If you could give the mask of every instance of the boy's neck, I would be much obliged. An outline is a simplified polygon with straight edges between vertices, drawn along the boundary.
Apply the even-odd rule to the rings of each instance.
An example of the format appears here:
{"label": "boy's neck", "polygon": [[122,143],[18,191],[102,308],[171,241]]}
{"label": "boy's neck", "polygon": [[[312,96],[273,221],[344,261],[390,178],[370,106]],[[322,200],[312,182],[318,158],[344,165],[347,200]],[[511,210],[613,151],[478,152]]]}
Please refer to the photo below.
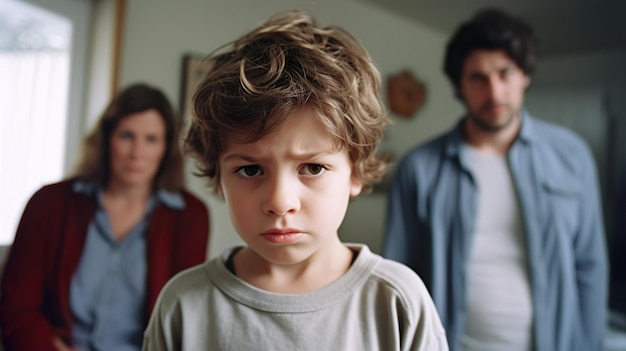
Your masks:
{"label": "boy's neck", "polygon": [[248,247],[243,248],[234,255],[234,264],[237,276],[248,283],[258,288],[271,292],[289,294],[311,292],[322,288],[337,280],[347,272],[353,261],[354,252],[337,240],[337,243],[333,243],[310,256],[304,261],[288,265],[276,264],[268,261]]}

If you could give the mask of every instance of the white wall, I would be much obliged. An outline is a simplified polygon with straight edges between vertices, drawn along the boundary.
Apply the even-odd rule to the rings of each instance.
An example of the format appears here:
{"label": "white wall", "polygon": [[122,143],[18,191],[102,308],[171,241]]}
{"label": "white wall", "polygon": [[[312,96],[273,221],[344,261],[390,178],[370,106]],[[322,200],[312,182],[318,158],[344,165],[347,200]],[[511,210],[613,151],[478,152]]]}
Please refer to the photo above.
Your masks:
{"label": "white wall", "polygon": [[85,95],[86,104],[85,102],[84,113],[85,119],[82,126],[82,133],[86,134],[90,132],[112,98],[112,85],[114,53],[115,15],[115,0],[99,0],[93,2],[93,14],[90,21],[90,47],[88,65],[88,73],[86,82],[87,88]]}
{"label": "white wall", "polygon": [[533,84],[539,87],[554,86],[589,85],[589,84],[611,86],[624,85],[626,76],[626,66],[623,65],[626,60],[626,51],[605,51],[603,52],[593,52],[540,58],[537,70],[533,79]]}
{"label": "white wall", "polygon": [[[184,52],[205,54],[247,32],[277,11],[301,7],[313,14],[321,25],[335,24],[344,27],[361,40],[368,49],[385,77],[404,69],[410,69],[425,82],[428,89],[428,98],[423,110],[412,120],[394,118],[395,124],[388,129],[385,145],[398,156],[414,145],[450,127],[458,118],[462,110],[459,104],[453,99],[452,91],[441,70],[443,50],[447,36],[357,0],[332,1],[274,0],[257,1],[247,0],[184,0],[180,1],[160,0],[127,0],[125,30],[119,83],[123,86],[137,81],[144,81],[161,87],[177,106],[181,81],[181,63]],[[375,252],[380,250],[386,201],[384,194],[372,194],[359,198],[352,204],[340,233],[343,241],[366,242]],[[188,179],[191,190],[207,201],[211,211],[212,233],[209,255],[214,256],[227,247],[239,241],[231,225],[224,204],[212,195],[202,180],[190,175],[193,167],[189,166]]]}

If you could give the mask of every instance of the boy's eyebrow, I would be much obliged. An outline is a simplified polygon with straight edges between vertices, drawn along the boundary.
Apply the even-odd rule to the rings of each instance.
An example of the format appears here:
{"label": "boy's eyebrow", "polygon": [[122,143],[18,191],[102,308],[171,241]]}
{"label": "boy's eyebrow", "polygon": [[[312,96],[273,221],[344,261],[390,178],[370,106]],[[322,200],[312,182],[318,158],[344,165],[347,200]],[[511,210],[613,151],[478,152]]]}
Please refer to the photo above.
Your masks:
{"label": "boy's eyebrow", "polygon": [[[312,152],[305,153],[301,154],[298,154],[291,152],[288,155],[291,159],[304,160],[322,156],[332,155],[337,153],[337,151],[329,150],[328,151]],[[234,159],[238,159],[250,162],[257,162],[262,161],[266,159],[266,157],[255,157],[244,154],[238,153],[234,153],[226,156],[223,160],[224,162],[233,160]]]}
{"label": "boy's eyebrow", "polygon": [[236,159],[239,160],[239,159],[244,160],[250,162],[255,162],[258,160],[253,157],[241,154],[230,154],[223,159],[224,162]]}

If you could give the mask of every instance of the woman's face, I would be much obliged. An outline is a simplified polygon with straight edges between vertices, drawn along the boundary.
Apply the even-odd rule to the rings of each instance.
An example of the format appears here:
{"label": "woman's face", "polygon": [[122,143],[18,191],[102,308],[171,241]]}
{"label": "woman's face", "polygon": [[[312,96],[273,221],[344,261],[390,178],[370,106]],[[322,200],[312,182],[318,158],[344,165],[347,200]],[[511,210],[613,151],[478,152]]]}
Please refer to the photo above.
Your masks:
{"label": "woman's face", "polygon": [[166,149],[166,127],[162,116],[155,109],[151,109],[129,115],[120,120],[110,137],[110,161],[112,173],[110,183],[123,186],[142,186],[151,185],[158,171]]}

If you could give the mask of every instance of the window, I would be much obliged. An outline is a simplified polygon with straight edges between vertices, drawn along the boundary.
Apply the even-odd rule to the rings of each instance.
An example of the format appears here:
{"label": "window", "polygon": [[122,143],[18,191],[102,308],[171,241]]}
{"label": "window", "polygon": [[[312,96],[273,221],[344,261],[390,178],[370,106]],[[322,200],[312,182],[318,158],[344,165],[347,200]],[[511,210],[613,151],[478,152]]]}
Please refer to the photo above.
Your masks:
{"label": "window", "polygon": [[[78,17],[84,17],[82,21],[77,21],[58,12],[22,1],[4,0],[0,13],[0,92],[0,245],[11,245],[25,203],[35,191],[44,184],[60,180],[66,172],[70,154],[70,147],[77,144],[78,135],[76,125],[79,120],[80,103],[82,96],[73,92],[82,90],[81,82],[84,76],[79,70],[84,66],[84,55],[76,55],[77,50],[85,51],[86,45],[79,45],[77,32],[81,24],[84,33],[89,8]],[[64,8],[63,4],[77,5],[86,1],[46,1],[46,4]]]}

